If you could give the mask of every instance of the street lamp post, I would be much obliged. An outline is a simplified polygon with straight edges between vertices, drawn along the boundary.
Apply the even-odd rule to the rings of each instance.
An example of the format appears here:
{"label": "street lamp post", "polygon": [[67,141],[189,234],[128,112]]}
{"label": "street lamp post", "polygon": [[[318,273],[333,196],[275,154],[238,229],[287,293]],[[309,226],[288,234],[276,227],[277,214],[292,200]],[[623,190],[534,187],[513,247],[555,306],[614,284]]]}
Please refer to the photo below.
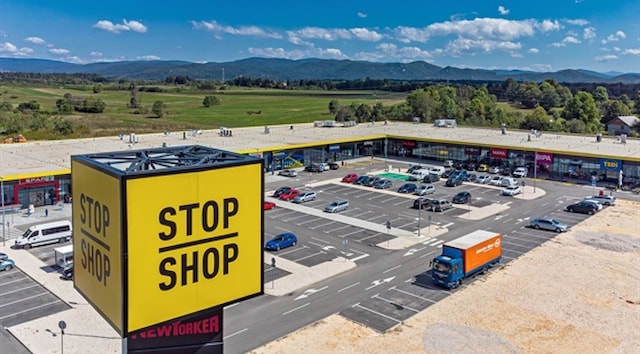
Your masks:
{"label": "street lamp post", "polygon": [[6,244],[6,231],[5,226],[6,228],[5,215],[5,208],[4,202],[5,198],[4,185],[4,180],[3,176],[0,176],[0,193],[2,212],[2,234],[3,246],[7,245]]}
{"label": "street lamp post", "polygon": [[417,236],[420,237],[421,237],[421,215],[422,205],[418,205],[418,227]]}

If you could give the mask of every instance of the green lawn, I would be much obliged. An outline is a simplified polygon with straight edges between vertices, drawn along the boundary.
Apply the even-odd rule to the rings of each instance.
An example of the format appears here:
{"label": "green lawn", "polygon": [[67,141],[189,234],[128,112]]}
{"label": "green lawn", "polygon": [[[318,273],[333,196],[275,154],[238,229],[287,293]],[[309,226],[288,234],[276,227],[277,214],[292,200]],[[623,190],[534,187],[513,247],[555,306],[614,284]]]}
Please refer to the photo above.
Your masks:
{"label": "green lawn", "polygon": [[[134,114],[135,110],[128,107],[130,92],[125,90],[115,91],[104,88],[100,93],[94,94],[90,85],[85,88],[33,87],[11,86],[0,86],[0,102],[8,101],[16,108],[21,102],[38,101],[41,111],[57,112],[55,102],[66,94],[81,98],[90,97],[98,98],[106,103],[106,110],[100,114],[75,113],[63,118],[72,120],[80,134],[103,135],[129,131],[134,126],[139,133],[168,130],[197,129],[214,129],[222,126],[229,127],[256,126],[312,122],[318,120],[331,120],[335,118],[328,110],[329,102],[335,98],[342,105],[366,103],[373,105],[377,102],[388,105],[404,101],[405,94],[383,92],[363,91],[334,92],[328,91],[252,89],[233,87],[226,91],[207,92],[179,91],[172,87],[163,87],[176,92],[166,93],[136,92],[137,101],[150,112],[155,101],[162,101],[165,105],[166,115],[161,118],[155,117],[151,114]],[[203,98],[208,95],[214,95],[220,99],[222,104],[208,108],[203,106]]]}

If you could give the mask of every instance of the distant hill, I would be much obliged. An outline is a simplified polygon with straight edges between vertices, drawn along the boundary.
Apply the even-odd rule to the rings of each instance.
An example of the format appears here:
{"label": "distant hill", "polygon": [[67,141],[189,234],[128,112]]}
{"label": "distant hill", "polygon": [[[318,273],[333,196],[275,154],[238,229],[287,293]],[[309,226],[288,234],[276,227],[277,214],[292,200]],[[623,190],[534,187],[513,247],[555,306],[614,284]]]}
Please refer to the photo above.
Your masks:
{"label": "distant hill", "polygon": [[640,84],[640,73],[624,73],[614,72],[602,73],[580,69],[551,72],[539,72],[516,70],[497,70],[469,69],[450,67],[441,67],[421,61],[409,63],[380,63],[344,60],[308,59],[294,60],[271,58],[249,58],[225,63],[195,63],[184,61],[135,61],[105,62],[86,64],[76,64],[50,60],[34,59],[0,58],[0,72],[57,73],[74,73],[95,74],[112,79],[160,80],[170,76],[188,76],[193,79],[221,80],[239,77],[260,78],[276,80],[336,80],[381,79],[411,81],[439,80],[444,81],[503,81],[509,78],[519,81],[541,82],[547,79],[553,79],[561,83],[611,83]]}

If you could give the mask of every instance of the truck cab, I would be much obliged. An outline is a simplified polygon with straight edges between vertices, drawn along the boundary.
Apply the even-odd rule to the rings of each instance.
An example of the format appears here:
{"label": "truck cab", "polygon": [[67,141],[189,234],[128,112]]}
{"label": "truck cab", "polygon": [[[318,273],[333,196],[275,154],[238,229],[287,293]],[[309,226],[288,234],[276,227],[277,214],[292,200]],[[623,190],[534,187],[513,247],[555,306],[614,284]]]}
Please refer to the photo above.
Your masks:
{"label": "truck cab", "polygon": [[431,264],[432,280],[437,284],[446,288],[457,288],[461,283],[461,281],[464,277],[462,259],[460,258],[454,258],[447,256],[441,255],[434,258]]}

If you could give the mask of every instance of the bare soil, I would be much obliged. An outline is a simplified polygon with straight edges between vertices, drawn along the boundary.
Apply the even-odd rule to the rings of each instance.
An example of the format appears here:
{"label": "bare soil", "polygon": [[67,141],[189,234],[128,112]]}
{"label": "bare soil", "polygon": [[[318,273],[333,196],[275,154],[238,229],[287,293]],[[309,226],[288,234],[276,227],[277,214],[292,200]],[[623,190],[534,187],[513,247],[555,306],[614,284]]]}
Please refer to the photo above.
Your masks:
{"label": "bare soil", "polygon": [[253,353],[518,353],[640,353],[640,203],[619,201],[617,206],[608,208],[499,269],[423,311],[387,333],[381,334],[336,315],[326,318],[287,336],[253,351]]}

